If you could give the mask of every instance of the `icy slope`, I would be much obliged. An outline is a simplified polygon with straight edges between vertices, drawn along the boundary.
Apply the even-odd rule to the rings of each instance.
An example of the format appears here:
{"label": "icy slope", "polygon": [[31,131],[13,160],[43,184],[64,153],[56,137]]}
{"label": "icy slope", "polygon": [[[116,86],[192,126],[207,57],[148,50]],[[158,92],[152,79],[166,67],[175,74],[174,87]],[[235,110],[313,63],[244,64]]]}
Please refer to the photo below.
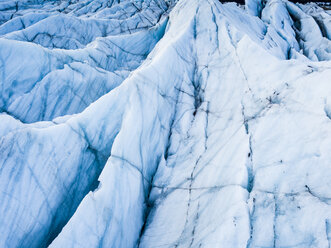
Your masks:
{"label": "icy slope", "polygon": [[[30,123],[35,121],[50,120],[56,117],[80,112],[97,99],[119,85],[128,75],[130,71],[136,69],[163,35],[167,20],[161,16],[167,9],[168,5],[162,2],[158,3],[153,1],[140,4],[125,2],[106,8],[99,9],[90,16],[75,16],[90,5],[95,5],[98,1],[92,1],[88,6],[77,3],[66,8],[76,8],[66,15],[56,11],[60,6],[53,7],[50,11],[47,4],[41,9],[40,5],[34,6],[38,10],[24,9],[31,6],[22,6],[22,10],[13,13],[12,19],[0,26],[0,62],[2,83],[1,87],[0,110],[7,113],[24,122]],[[7,7],[4,3],[0,4],[0,9]],[[44,19],[38,20],[42,12]],[[63,48],[50,50],[46,48]],[[106,5],[106,1],[98,4]],[[34,11],[38,11],[38,15],[34,15]],[[115,36],[120,32],[121,36]]]}
{"label": "icy slope", "polygon": [[[331,240],[331,106],[330,15],[315,5],[299,5],[279,0],[270,0],[264,5],[255,0],[247,1],[245,10],[232,3],[222,4],[213,0],[179,0],[172,9],[172,3],[158,0],[141,2],[78,1],[68,6],[51,1],[42,5],[26,1],[17,6],[12,2],[3,2],[0,55],[2,64],[0,131],[0,247],[83,247],[329,247]],[[89,25],[106,26],[110,31],[103,37]],[[140,29],[145,19],[136,16],[144,15],[153,20]],[[68,24],[58,25],[44,24],[59,19]],[[31,40],[30,35],[39,34],[41,38]]]}

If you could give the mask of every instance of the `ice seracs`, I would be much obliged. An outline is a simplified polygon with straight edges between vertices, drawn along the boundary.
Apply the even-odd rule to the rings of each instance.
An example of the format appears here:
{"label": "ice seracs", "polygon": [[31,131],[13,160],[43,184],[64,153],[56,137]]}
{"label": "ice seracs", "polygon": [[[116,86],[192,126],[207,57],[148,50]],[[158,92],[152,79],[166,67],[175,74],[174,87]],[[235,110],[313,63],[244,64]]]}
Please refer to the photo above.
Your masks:
{"label": "ice seracs", "polygon": [[[29,26],[24,29],[15,32],[7,26],[14,26],[18,29],[22,28],[14,21],[26,17],[16,17],[0,26],[4,30],[10,33],[2,36],[0,43],[0,63],[3,82],[0,103],[0,109],[5,112],[24,122],[49,121],[56,117],[80,112],[97,99],[119,85],[128,75],[131,71],[137,68],[150,52],[159,39],[163,36],[167,22],[167,18],[161,14],[167,9],[155,9],[154,12],[148,13],[155,8],[150,7],[145,11],[140,11],[137,16],[146,15],[142,20],[147,18],[149,22],[143,28],[141,21],[133,27],[132,19],[138,10],[130,8],[126,11],[131,10],[130,18],[113,19],[79,18],[70,14],[53,13],[50,17],[40,20],[32,15],[28,14],[29,18],[36,18],[34,25]],[[51,29],[60,36],[59,42],[64,42],[65,38],[55,29],[64,28],[68,24],[71,31],[62,31],[73,40],[74,33],[87,39],[86,33],[95,38],[89,38],[91,42],[85,41],[84,48],[73,50],[71,45],[60,45],[57,47],[70,49],[46,49],[33,43],[41,44],[47,47],[43,42],[54,42],[54,35],[40,29]],[[38,35],[39,42],[21,42],[21,40],[29,41],[28,34],[34,36]],[[99,20],[111,30],[102,34]],[[120,7],[115,4],[109,10]],[[168,6],[163,3],[159,8]],[[22,34],[23,40],[17,37]],[[74,25],[77,21],[81,25]],[[75,18],[75,23],[70,19]]]}
{"label": "ice seracs", "polygon": [[[156,1],[76,1],[71,4],[48,2],[17,9],[11,1],[1,5],[12,6],[3,11],[0,42],[1,73],[0,156],[0,207],[0,246],[9,247],[270,247],[329,247],[331,240],[331,167],[331,122],[330,118],[331,74],[329,27],[330,15],[316,5],[301,5],[279,0],[263,2],[247,1],[245,10],[233,3],[224,4],[213,0],[181,0],[176,3]],[[124,23],[103,37],[96,31],[87,42],[67,43],[68,38],[79,42],[81,33],[68,24],[66,38],[33,42],[19,37],[30,30],[38,34],[42,22],[52,22],[55,15],[62,20],[73,18],[89,29],[86,23],[119,23]],[[21,18],[25,24],[31,17],[25,16],[37,12],[40,21],[32,22],[24,28],[15,18]],[[51,27],[42,27],[50,32]]]}

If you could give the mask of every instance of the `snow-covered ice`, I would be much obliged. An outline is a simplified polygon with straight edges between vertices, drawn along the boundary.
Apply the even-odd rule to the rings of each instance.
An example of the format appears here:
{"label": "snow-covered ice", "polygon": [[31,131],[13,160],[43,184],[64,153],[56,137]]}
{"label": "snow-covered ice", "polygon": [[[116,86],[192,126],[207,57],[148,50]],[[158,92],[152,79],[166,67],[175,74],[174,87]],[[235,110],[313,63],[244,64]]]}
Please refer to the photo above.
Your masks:
{"label": "snow-covered ice", "polygon": [[296,4],[283,0],[247,0],[245,6],[213,0],[178,0],[112,1],[100,0],[48,1],[1,1],[0,9],[0,247],[244,247],[331,247],[331,15],[316,4]]}

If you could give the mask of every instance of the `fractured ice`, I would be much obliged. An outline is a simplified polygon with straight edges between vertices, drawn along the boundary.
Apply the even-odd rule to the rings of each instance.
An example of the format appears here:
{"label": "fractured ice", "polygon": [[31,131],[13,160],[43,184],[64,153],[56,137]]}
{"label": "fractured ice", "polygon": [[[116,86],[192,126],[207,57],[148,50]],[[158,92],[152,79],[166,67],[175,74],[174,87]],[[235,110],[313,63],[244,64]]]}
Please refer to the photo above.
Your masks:
{"label": "fractured ice", "polygon": [[315,4],[296,4],[283,0],[247,0],[245,6],[213,0],[144,0],[109,1],[101,0],[45,1],[31,0],[15,1],[7,0],[0,3],[0,247],[262,247],[331,247],[331,13]]}

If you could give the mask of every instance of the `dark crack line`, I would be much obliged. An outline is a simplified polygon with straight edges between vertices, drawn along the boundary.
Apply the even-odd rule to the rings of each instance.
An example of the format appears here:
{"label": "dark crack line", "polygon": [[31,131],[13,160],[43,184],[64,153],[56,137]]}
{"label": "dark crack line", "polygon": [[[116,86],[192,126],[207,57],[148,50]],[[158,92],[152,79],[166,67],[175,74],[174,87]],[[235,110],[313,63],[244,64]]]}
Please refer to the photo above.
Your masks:
{"label": "dark crack line", "polygon": [[278,198],[275,194],[274,197],[274,212],[273,229],[273,234],[274,238],[273,243],[273,248],[276,248],[277,246],[277,241],[278,237],[277,230],[277,220],[279,212],[279,207],[277,202],[278,200]]}
{"label": "dark crack line", "polygon": [[[137,247],[139,247],[143,236],[146,230],[149,223],[150,213],[153,211],[154,207],[154,203],[150,201],[150,194],[154,186],[153,181],[154,183],[154,177],[158,169],[161,158],[159,158],[158,164],[154,172],[151,177],[151,179],[146,181],[149,183],[149,187],[147,195],[145,201],[146,206],[144,216],[144,221],[140,231],[139,237],[137,241]],[[179,106],[180,101],[182,82],[181,83],[181,84],[174,100],[173,113],[169,123],[169,130],[166,145],[164,149],[164,153],[163,155],[166,162],[169,156],[169,150],[171,145],[171,141],[173,133],[173,130],[177,116],[178,104]],[[166,95],[159,92],[160,96],[163,98],[167,99]]]}

